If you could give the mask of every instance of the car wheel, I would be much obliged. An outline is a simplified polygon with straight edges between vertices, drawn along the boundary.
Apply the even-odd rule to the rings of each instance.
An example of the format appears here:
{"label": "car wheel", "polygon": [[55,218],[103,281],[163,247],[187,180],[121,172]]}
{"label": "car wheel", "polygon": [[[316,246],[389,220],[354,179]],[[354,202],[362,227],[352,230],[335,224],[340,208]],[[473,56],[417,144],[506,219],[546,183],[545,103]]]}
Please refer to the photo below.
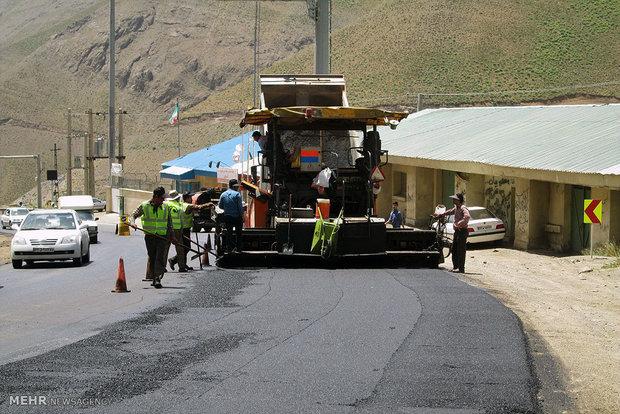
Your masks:
{"label": "car wheel", "polygon": [[27,266],[32,266],[34,264],[34,260],[26,260],[25,262]]}
{"label": "car wheel", "polygon": [[95,237],[90,238],[90,243],[93,244],[97,244],[98,242],[98,236],[93,236]]}
{"label": "car wheel", "polygon": [[83,256],[82,257],[82,261],[81,259],[82,264],[86,264],[90,262],[90,249],[89,247],[85,255]]}
{"label": "car wheel", "polygon": [[23,264],[23,261],[21,260],[12,260],[12,267],[15,269],[21,269]]}

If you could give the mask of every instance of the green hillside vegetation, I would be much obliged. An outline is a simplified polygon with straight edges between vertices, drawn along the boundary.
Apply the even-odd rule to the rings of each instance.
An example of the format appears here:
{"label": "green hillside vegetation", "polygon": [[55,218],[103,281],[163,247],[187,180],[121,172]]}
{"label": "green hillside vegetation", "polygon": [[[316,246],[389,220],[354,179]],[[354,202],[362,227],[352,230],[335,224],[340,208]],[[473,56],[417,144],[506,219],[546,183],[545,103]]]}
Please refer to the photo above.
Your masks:
{"label": "green hillside vegetation", "polygon": [[[333,0],[332,71],[346,76],[350,104],[415,110],[418,94],[422,94],[422,107],[507,104],[566,101],[608,102],[620,99],[620,0]],[[117,93],[118,104],[129,111],[125,125],[127,158],[126,172],[155,179],[161,163],[176,156],[176,129],[165,124],[172,103],[160,103],[157,98],[177,82],[183,107],[181,131],[184,154],[241,133],[238,124],[244,110],[252,104],[253,3],[186,0],[171,4],[162,0],[139,2],[118,0],[118,24],[130,25],[130,19],[156,13],[153,25],[125,36],[134,39],[127,48],[118,49],[117,74],[134,65],[130,82]],[[96,70],[84,63],[76,73],[70,69],[86,47],[105,41],[106,1],[91,0],[79,9],[71,10],[69,1],[58,0],[66,12],[39,15],[40,24],[22,8],[20,18],[29,25],[25,33],[6,29],[11,21],[7,12],[0,17],[7,35],[0,42],[0,69],[0,93],[0,138],[9,143],[1,153],[13,154],[22,149],[46,154],[46,166],[53,139],[62,141],[66,120],[64,113],[69,106],[82,114],[73,121],[75,131],[87,131],[85,109],[105,110],[107,106],[107,67]],[[260,73],[313,73],[314,58],[313,29],[304,3],[263,2],[261,24]],[[7,167],[0,162],[0,200],[17,197],[19,189],[32,187],[32,178]],[[141,90],[130,86],[146,70],[153,70],[154,80]],[[3,125],[2,118],[26,120],[39,128],[16,130],[11,123]],[[103,161],[98,168],[98,188],[103,191],[107,175]],[[106,119],[96,119],[95,132],[106,135]],[[53,129],[55,138],[41,139],[40,127]],[[577,85],[609,83],[598,87],[569,87]],[[86,16],[88,23],[67,29]],[[433,95],[444,93],[467,93],[459,95]],[[45,0],[35,0],[43,8]]]}
{"label": "green hillside vegetation", "polygon": [[[376,3],[372,9],[361,12],[364,16],[353,24],[333,32],[332,71],[346,76],[350,101],[352,105],[401,105],[414,107],[417,93],[481,92],[547,89],[569,85],[588,84],[620,80],[620,0],[576,0],[556,1],[536,0],[471,2],[467,1],[390,0]],[[544,92],[498,94],[452,97],[424,97],[427,105],[455,105],[479,103],[502,103],[517,104],[532,100],[545,100],[564,95],[579,95],[620,96],[618,84],[595,88],[551,90]],[[193,115],[216,110],[243,108],[251,102],[251,80],[249,79],[221,93],[214,95],[191,110]],[[313,44],[299,53],[268,68],[264,73],[309,73],[313,67]]]}

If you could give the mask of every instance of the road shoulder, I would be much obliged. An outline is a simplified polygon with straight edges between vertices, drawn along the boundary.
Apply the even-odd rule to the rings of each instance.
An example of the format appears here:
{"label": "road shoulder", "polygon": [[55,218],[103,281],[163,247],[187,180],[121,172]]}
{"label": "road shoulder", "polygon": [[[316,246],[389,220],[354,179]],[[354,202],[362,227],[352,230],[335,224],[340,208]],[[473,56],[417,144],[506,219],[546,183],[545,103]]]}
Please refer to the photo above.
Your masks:
{"label": "road shoulder", "polygon": [[619,334],[620,296],[618,288],[620,281],[620,269],[604,269],[610,259],[581,256],[563,257],[544,252],[528,252],[499,248],[468,250],[467,274],[460,276],[461,280],[486,290],[515,312],[523,323],[530,347],[535,369],[540,381],[539,401],[544,412],[616,412],[620,410],[617,397],[620,392]]}

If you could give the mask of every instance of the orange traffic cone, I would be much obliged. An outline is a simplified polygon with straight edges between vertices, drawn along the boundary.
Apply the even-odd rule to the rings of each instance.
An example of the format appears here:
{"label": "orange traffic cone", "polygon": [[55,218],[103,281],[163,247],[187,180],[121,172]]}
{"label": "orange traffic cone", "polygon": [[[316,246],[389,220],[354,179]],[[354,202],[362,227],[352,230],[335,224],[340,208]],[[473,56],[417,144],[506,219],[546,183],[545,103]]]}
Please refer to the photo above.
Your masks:
{"label": "orange traffic cone", "polygon": [[118,272],[117,277],[116,283],[115,290],[112,290],[113,293],[124,293],[129,292],[131,291],[127,290],[125,270],[124,269],[124,263],[123,258],[119,258]]}
{"label": "orange traffic cone", "polygon": [[204,253],[201,260],[201,264],[204,266],[210,266],[209,259],[209,249],[208,244],[210,243],[206,243],[204,247]]}
{"label": "orange traffic cone", "polygon": [[205,248],[206,249],[210,251],[212,250],[212,247],[210,233],[208,233],[207,236],[207,242]]}

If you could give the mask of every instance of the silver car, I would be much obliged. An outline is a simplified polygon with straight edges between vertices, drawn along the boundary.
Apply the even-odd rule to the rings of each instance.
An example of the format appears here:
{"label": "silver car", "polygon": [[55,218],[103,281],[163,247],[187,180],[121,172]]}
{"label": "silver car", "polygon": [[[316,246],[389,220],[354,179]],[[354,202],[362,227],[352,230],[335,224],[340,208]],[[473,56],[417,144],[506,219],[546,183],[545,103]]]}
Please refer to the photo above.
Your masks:
{"label": "silver car", "polygon": [[0,224],[3,229],[7,228],[11,228],[14,226],[19,227],[26,216],[28,215],[29,211],[27,208],[21,207],[13,207],[5,210],[0,217]]}
{"label": "silver car", "polygon": [[13,268],[20,269],[24,261],[28,264],[41,260],[45,261],[72,260],[74,264],[80,266],[90,261],[90,243],[87,225],[82,222],[74,210],[35,210],[26,217],[20,228],[13,238],[11,244],[11,256]]}

